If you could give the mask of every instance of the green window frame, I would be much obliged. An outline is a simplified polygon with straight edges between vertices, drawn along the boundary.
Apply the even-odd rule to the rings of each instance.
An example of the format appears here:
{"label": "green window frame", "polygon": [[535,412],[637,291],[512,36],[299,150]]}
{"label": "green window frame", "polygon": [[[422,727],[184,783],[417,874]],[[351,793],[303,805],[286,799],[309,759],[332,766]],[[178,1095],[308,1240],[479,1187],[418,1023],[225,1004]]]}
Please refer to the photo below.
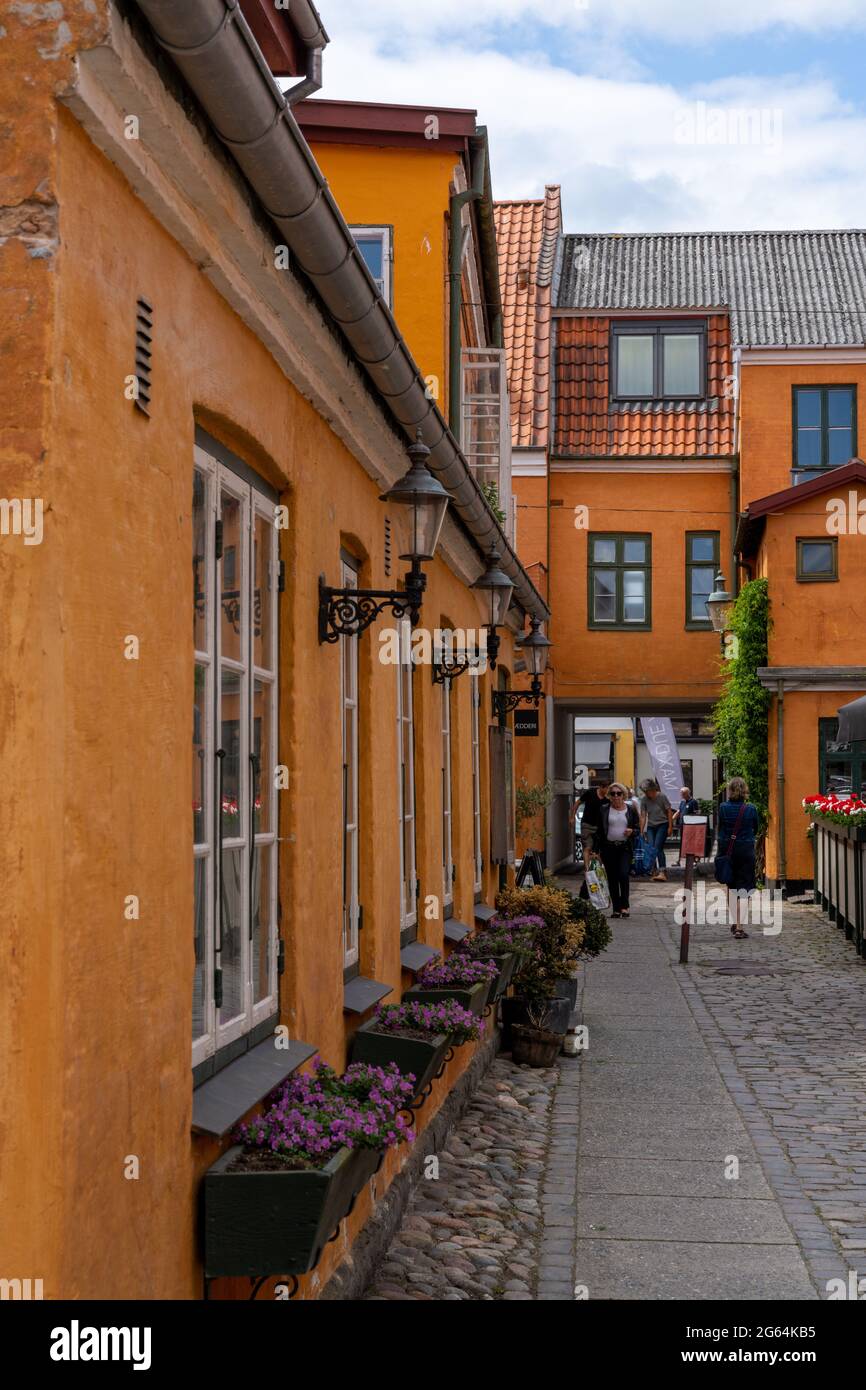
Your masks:
{"label": "green window frame", "polygon": [[[610,533],[590,532],[588,538],[588,628],[596,630],[647,631],[652,627],[652,537],[650,533]],[[637,611],[640,598],[643,602],[641,618],[626,616]],[[608,612],[611,616],[599,617],[599,612]]]}
{"label": "green window frame", "polygon": [[[700,631],[713,630],[709,614],[702,618],[694,617],[695,598],[702,597],[707,581],[705,570],[709,572],[710,587],[706,592],[706,598],[713,592],[715,579],[720,569],[720,554],[721,534],[717,531],[692,531],[686,533],[686,594],[685,625],[688,630]],[[708,558],[706,542],[710,543],[712,553]]]}
{"label": "green window frame", "polygon": [[[807,481],[830,468],[842,466],[858,453],[857,426],[857,389],[855,384],[835,384],[821,386],[801,385],[792,387],[792,478],[794,483]],[[850,436],[848,444],[839,451],[838,442],[846,435]],[[839,414],[845,410],[845,396],[848,400],[847,418]]]}
{"label": "green window frame", "polygon": [[[838,543],[836,537],[797,537],[796,542],[796,578],[798,583],[817,583],[838,582],[839,576]],[[831,568],[819,571],[808,568],[805,551],[806,546],[819,546],[830,551]]]}
{"label": "green window frame", "polygon": [[866,795],[866,754],[862,750],[862,745],[847,744],[843,745],[837,743],[839,722],[837,718],[829,717],[818,719],[819,745],[819,793],[823,795],[835,790],[839,795],[848,795],[853,789],[854,795]]}

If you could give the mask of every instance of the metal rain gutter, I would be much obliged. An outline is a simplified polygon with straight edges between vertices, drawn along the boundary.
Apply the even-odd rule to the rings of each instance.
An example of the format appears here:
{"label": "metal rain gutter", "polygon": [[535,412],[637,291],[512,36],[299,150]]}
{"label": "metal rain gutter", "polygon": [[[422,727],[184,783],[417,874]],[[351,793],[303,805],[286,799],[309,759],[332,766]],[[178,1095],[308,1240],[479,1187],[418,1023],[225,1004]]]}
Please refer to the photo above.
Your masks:
{"label": "metal rain gutter", "polygon": [[428,465],[451,494],[453,507],[482,552],[495,545],[523,609],[545,621],[550,613],[490,510],[478,484],[435,403],[428,398],[426,384],[368,270],[341,213],[287,104],[235,0],[136,0],[157,39],[175,63],[318,294],[405,435],[414,440],[418,428],[431,453]]}

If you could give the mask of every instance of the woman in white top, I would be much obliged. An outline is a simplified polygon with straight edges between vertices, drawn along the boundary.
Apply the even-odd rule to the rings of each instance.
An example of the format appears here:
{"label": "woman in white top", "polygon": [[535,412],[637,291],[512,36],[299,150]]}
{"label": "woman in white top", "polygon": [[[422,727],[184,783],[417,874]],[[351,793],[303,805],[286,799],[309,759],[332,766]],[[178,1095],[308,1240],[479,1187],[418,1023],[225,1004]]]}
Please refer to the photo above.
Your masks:
{"label": "woman in white top", "polygon": [[634,842],[639,829],[640,819],[636,809],[626,800],[627,790],[622,784],[614,782],[608,789],[607,801],[601,807],[597,844],[597,850],[607,871],[612,903],[612,917],[617,918],[630,916],[629,901],[630,873]]}

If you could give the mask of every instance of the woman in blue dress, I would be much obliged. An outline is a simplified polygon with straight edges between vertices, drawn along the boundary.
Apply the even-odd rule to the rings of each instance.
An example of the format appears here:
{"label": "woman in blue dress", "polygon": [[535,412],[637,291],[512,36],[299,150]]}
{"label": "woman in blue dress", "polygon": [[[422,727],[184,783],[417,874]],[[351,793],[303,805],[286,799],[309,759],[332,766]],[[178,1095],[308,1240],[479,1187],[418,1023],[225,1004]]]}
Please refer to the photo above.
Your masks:
{"label": "woman in blue dress", "polygon": [[741,928],[740,913],[743,896],[755,890],[756,884],[756,840],[759,824],[757,808],[748,801],[748,786],[742,777],[733,777],[727,785],[727,799],[720,804],[718,830],[718,856],[727,856],[734,836],[731,858],[732,878],[727,887],[736,894],[735,923],[730,926],[735,939],[745,939],[749,935]]}

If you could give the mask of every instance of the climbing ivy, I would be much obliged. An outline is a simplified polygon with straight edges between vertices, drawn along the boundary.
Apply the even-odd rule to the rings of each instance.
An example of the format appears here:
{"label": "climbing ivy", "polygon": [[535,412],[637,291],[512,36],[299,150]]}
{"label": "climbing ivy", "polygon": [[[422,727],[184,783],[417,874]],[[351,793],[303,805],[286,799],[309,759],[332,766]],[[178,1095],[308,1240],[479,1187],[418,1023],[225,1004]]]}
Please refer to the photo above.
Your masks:
{"label": "climbing ivy", "polygon": [[757,675],[758,668],[768,666],[768,638],[771,624],[768,582],[763,578],[746,583],[732,608],[731,630],[735,638],[736,657],[727,662],[724,692],[714,711],[716,755],[723,760],[725,777],[742,776],[748,783],[751,801],[757,806],[762,825],[766,826],[768,815],[768,720],[771,696],[761,685]]}

